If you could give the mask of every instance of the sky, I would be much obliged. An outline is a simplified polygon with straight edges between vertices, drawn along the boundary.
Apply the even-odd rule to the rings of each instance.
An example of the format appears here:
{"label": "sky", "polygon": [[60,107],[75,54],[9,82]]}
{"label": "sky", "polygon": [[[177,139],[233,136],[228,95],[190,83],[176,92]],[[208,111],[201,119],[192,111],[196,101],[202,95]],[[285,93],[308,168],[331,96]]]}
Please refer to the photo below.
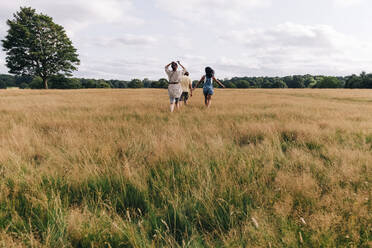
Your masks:
{"label": "sky", "polygon": [[[358,74],[362,71],[372,72],[372,34],[370,26],[372,22],[372,0],[190,0],[186,1],[164,0],[64,0],[55,1],[44,0],[0,0],[0,39],[4,39],[8,29],[6,23],[21,6],[30,6],[43,13],[53,17],[54,21],[63,26],[78,51],[81,62],[78,71],[73,74],[77,77],[128,80],[136,78],[148,78],[154,80],[165,77],[164,66],[173,60],[180,60],[189,71],[193,79],[197,79],[203,75],[203,69],[207,66],[214,68],[218,78],[228,78],[236,76],[281,76],[298,74],[329,75],[341,75]],[[4,51],[0,51],[0,73],[7,73]]]}

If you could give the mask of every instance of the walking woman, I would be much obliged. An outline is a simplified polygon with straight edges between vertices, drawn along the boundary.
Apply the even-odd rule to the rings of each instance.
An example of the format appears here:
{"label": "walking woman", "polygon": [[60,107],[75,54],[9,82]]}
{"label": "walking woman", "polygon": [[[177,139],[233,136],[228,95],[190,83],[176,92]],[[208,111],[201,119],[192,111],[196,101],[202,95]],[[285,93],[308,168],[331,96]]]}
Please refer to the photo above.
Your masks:
{"label": "walking woman", "polygon": [[205,99],[205,104],[208,109],[211,104],[211,100],[212,96],[214,93],[213,82],[215,82],[221,86],[221,87],[225,88],[225,87],[219,80],[214,77],[214,71],[212,68],[208,67],[205,68],[205,73],[206,73],[200,80],[194,88],[194,89],[198,87],[200,83],[204,82],[203,88],[203,92]]}
{"label": "walking woman", "polygon": [[[168,77],[169,81],[168,92],[170,100],[170,111],[173,112],[174,110],[175,104],[178,110],[179,108],[179,100],[181,96],[182,92],[182,88],[180,84],[182,78],[186,71],[186,68],[182,66],[178,60],[176,64],[176,62],[172,62],[169,64],[165,66],[165,71]],[[182,67],[182,71],[178,71],[178,64]],[[169,66],[171,66],[172,70],[169,70]]]}

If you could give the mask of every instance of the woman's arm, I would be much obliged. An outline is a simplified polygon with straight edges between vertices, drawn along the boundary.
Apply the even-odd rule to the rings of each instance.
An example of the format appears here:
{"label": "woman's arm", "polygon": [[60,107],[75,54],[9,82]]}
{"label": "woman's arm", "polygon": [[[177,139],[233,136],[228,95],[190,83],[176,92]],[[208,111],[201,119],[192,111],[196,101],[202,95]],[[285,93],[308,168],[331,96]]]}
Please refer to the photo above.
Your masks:
{"label": "woman's arm", "polygon": [[169,63],[169,64],[165,66],[166,71],[172,63],[173,62]]}
{"label": "woman's arm", "polygon": [[204,75],[193,89],[197,88],[200,84],[201,83],[205,80],[205,76]]}
{"label": "woman's arm", "polygon": [[225,88],[225,87],[219,80],[214,77],[213,76],[213,80],[217,83],[222,87]]}
{"label": "woman's arm", "polygon": [[177,62],[182,68],[185,73],[187,71],[185,67],[179,62],[181,61],[177,61]]}

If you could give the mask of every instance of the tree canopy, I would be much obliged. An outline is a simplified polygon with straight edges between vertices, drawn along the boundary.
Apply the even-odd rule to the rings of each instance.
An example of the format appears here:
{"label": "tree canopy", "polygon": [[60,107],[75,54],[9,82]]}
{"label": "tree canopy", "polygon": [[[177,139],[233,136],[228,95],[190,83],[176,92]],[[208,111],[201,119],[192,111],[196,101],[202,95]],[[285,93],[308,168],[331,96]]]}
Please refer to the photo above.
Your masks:
{"label": "tree canopy", "polygon": [[10,73],[18,75],[29,75],[41,77],[45,88],[48,88],[48,80],[51,76],[59,74],[69,75],[78,68],[79,62],[77,51],[72,44],[71,40],[67,36],[63,27],[54,23],[52,18],[46,15],[36,13],[36,10],[29,7],[25,7],[15,14],[13,20],[8,20],[7,24],[9,27],[8,34],[2,42],[4,51],[6,51],[6,63]]}

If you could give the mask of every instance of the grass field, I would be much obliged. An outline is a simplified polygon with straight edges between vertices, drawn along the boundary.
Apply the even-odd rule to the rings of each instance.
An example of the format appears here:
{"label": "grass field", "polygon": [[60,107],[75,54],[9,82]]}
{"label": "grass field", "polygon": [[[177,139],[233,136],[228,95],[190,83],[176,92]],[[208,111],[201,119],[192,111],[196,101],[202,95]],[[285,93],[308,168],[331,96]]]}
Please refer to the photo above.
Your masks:
{"label": "grass field", "polygon": [[217,90],[210,109],[204,110],[201,90],[196,92],[188,107],[170,115],[166,90],[99,90],[43,91],[20,90],[16,91],[0,91],[0,246],[5,247],[372,247],[371,191],[372,177],[372,91],[364,90]]}

